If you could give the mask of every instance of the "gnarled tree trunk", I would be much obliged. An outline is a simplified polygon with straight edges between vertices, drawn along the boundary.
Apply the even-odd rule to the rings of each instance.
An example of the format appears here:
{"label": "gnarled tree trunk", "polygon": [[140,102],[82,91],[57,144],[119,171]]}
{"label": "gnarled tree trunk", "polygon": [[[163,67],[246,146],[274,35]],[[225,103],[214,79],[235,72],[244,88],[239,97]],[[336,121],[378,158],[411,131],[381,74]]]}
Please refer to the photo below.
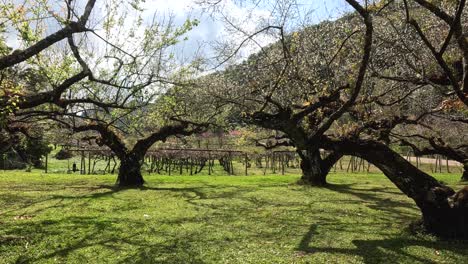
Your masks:
{"label": "gnarled tree trunk", "polygon": [[415,201],[422,213],[424,227],[429,232],[442,237],[468,239],[468,186],[456,193],[453,189],[442,184],[432,177],[417,168],[387,146],[377,141],[358,140],[354,141],[348,140],[336,140],[324,139],[322,142],[325,148],[336,150],[341,153],[360,157],[365,159],[376,166],[404,193]]}
{"label": "gnarled tree trunk", "polygon": [[141,168],[145,154],[152,145],[158,141],[164,141],[169,137],[173,135],[190,135],[197,132],[201,132],[208,125],[204,124],[196,125],[194,129],[189,129],[190,123],[181,121],[177,124],[164,126],[159,129],[145,138],[138,140],[131,151],[126,146],[124,140],[105,123],[94,123],[72,128],[77,132],[92,130],[99,132],[101,136],[96,142],[100,145],[107,145],[120,160],[120,167],[117,181],[117,185],[121,187],[138,187],[143,185],[144,181],[141,172]]}
{"label": "gnarled tree trunk", "polygon": [[120,166],[118,174],[117,183],[118,187],[138,187],[143,185],[144,181],[141,172],[141,167],[142,157],[133,153],[124,156],[120,158]]}
{"label": "gnarled tree trunk", "polygon": [[327,176],[332,166],[343,156],[337,152],[332,152],[324,159],[322,159],[319,149],[309,149],[307,150],[298,150],[298,153],[301,159],[301,164],[302,175],[300,183],[315,186],[325,186],[327,183]]}
{"label": "gnarled tree trunk", "polygon": [[321,163],[322,161],[319,150],[317,148],[312,150],[298,150],[298,153],[301,159],[300,165],[302,172],[301,183],[304,184],[316,186],[323,186],[327,184],[326,179],[326,174],[322,173]]}

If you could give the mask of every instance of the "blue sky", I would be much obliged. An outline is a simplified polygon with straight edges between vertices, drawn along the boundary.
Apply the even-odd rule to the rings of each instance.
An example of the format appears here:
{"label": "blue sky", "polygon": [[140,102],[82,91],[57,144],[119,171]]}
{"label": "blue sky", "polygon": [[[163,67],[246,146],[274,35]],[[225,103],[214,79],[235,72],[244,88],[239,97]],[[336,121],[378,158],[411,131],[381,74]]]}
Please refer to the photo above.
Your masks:
{"label": "blue sky", "polygon": [[[228,43],[234,46],[242,41],[247,34],[253,33],[267,24],[278,24],[278,6],[289,0],[268,1],[264,0],[222,0],[218,6],[220,13],[208,12],[203,6],[199,5],[200,0],[145,0],[142,7],[146,10],[145,15],[146,19],[151,18],[156,11],[161,16],[172,14],[176,25],[182,25],[187,18],[200,19],[200,25],[187,34],[188,40],[177,47],[175,52],[181,60],[188,60],[200,51],[206,57],[212,57],[215,53],[213,49],[214,44]],[[315,0],[310,1],[302,0],[296,0],[297,5],[289,11],[295,18],[288,20],[287,27],[291,30],[295,30],[306,24],[314,24],[327,19],[334,19],[341,16],[345,12],[351,10],[344,0]],[[274,34],[264,34],[256,37],[257,44],[246,45],[241,51],[240,56],[244,57],[258,50],[258,46],[266,45],[277,40]],[[103,17],[102,10],[99,6],[105,2],[98,0],[97,4],[91,18],[98,22]],[[19,48],[19,43],[16,39],[14,34],[7,34],[7,43],[14,48]],[[234,30],[222,20],[226,18],[233,22],[242,32]],[[62,0],[51,0],[57,5],[63,4]],[[77,5],[83,5],[87,0],[78,0]],[[251,3],[260,1],[257,6]],[[8,1],[18,2],[18,0],[3,0]]]}
{"label": "blue sky", "polygon": [[[220,14],[208,12],[198,4],[199,0],[147,0],[144,7],[150,14],[156,10],[161,13],[174,15],[176,24],[182,24],[188,17],[200,19],[201,24],[188,34],[188,40],[180,48],[184,55],[189,56],[199,50],[200,45],[204,44],[201,49],[209,56],[213,54],[212,45],[215,42],[221,42],[234,43],[239,42],[246,36],[234,33],[228,29]],[[266,23],[275,24],[277,15],[274,11],[279,3],[287,1],[260,1],[260,5],[251,5],[252,0],[243,1],[237,0],[223,0],[218,6],[220,11],[223,15],[236,22],[237,25],[248,34],[254,32],[260,28]],[[344,0],[314,0],[316,1],[297,0],[297,9],[292,11],[295,15],[295,20],[290,20],[291,28],[297,28],[299,24],[314,24],[327,19],[335,19],[351,9]],[[266,45],[276,40],[273,36],[258,36],[258,42],[262,45]],[[244,55],[247,55],[259,49],[254,46],[244,48]]]}

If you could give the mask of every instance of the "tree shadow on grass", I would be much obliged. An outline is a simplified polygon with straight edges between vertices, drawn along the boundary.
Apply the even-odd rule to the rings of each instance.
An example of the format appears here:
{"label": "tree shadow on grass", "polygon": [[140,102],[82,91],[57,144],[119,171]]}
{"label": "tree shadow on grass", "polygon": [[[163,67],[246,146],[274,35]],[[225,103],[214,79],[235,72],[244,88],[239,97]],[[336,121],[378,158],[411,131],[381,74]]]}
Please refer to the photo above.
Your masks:
{"label": "tree shadow on grass", "polygon": [[[350,195],[357,196],[357,200],[349,199],[337,199],[332,196],[318,200],[309,202],[309,208],[300,202],[288,201],[281,201],[264,199],[254,196],[248,196],[249,193],[254,192],[259,189],[254,186],[233,187],[231,186],[223,190],[223,186],[214,186],[205,184],[198,187],[143,187],[142,190],[161,191],[166,191],[178,193],[184,198],[186,202],[194,206],[208,208],[214,210],[212,214],[217,216],[228,215],[235,217],[242,217],[254,221],[269,221],[253,214],[251,210],[255,209],[270,208],[274,207],[281,211],[293,212],[299,214],[313,214],[315,221],[321,225],[328,225],[341,217],[348,217],[345,215],[334,215],[327,213],[325,209],[313,205],[313,204],[326,202],[335,203],[343,203],[359,205],[364,205],[374,210],[383,212],[377,216],[372,216],[378,221],[373,223],[359,223],[362,230],[371,226],[378,230],[381,226],[382,231],[381,235],[385,235],[385,224],[393,222],[397,219],[401,222],[409,222],[416,219],[417,213],[400,211],[402,207],[406,208],[414,206],[410,201],[400,201],[382,197],[376,194],[377,191],[385,193],[384,189],[380,190],[374,189],[370,190],[353,188],[353,184],[345,185],[330,185],[330,190]],[[244,203],[240,206],[236,208],[230,207],[226,210],[226,200],[235,199]],[[275,216],[276,221],[283,221],[287,222],[291,221],[290,217],[285,215]],[[335,226],[336,231],[339,229],[344,232],[349,232],[354,227],[342,226]],[[169,224],[179,224],[185,220],[178,220]],[[277,187],[277,184],[272,186],[262,186],[262,188],[273,187]],[[217,189],[216,194],[209,191],[213,189]]]}
{"label": "tree shadow on grass", "polygon": [[[244,186],[240,187],[228,186],[221,186],[206,184],[204,184],[198,187],[153,187],[145,186],[140,188],[140,190],[161,191],[166,191],[179,194],[184,198],[186,202],[195,206],[200,206],[209,207],[213,209],[219,208],[213,205],[201,203],[201,201],[213,200],[221,200],[238,199],[250,202],[256,201],[254,199],[243,197],[248,193],[257,191],[260,188],[256,186]],[[268,186],[262,186],[262,188],[268,188]],[[258,199],[257,202],[261,202]]]}
{"label": "tree shadow on grass", "polygon": [[[132,220],[125,218],[125,225],[118,225],[123,219],[103,217],[105,219],[82,216],[58,217],[59,220],[34,220],[36,219],[10,222],[1,233],[0,242],[5,249],[16,247],[16,258],[13,262],[19,263],[44,262],[55,260],[67,260],[70,254],[76,254],[89,248],[102,248],[115,252],[122,250],[126,252],[119,263],[205,263],[198,247],[194,250],[194,245],[199,247],[199,243],[212,243],[212,241],[203,241],[207,239],[206,234],[190,233],[179,234],[175,235],[172,230],[167,231],[153,230],[151,235],[160,238],[163,242],[149,239],[139,232],[147,232],[146,219]],[[51,194],[29,202],[28,205],[31,209],[27,213],[36,214],[49,210],[58,211],[72,204],[77,205],[90,200],[108,197],[127,189],[117,188],[110,186],[102,186],[93,189],[94,193],[71,195]],[[216,188],[212,186],[203,185],[199,187],[143,187],[139,189],[143,191],[167,191],[182,196],[187,203],[208,199],[228,199],[240,195],[242,188],[231,188],[211,193],[207,188]],[[182,215],[183,216],[158,221],[159,224],[170,225],[176,228],[181,224],[198,223],[202,220],[198,217]],[[46,249],[39,253],[32,254],[23,252],[24,244],[28,243],[32,246],[45,240],[53,242]],[[123,211],[137,209],[126,203],[121,207],[117,208]],[[129,247],[138,250],[132,250],[126,254]],[[213,215],[217,212],[211,211],[207,214]],[[119,261],[113,257],[113,261]],[[0,246],[0,256],[2,248]]]}
{"label": "tree shadow on grass", "polygon": [[[178,193],[182,194],[185,198],[194,199],[194,198],[199,199],[207,199],[208,195],[203,191],[204,188],[208,188],[206,186],[198,187],[155,187],[143,186],[139,188],[139,190],[148,191],[165,191]],[[188,195],[190,193],[194,193],[195,197]]]}
{"label": "tree shadow on grass", "polygon": [[[427,238],[412,237],[408,234],[402,233],[401,236],[385,239],[353,240],[352,243],[355,248],[346,248],[328,247],[310,246],[314,243],[313,239],[315,235],[319,235],[317,231],[317,225],[310,225],[309,231],[304,235],[297,248],[300,251],[309,254],[323,253],[348,255],[349,257],[358,256],[362,257],[364,263],[398,263],[402,262],[437,263],[448,261],[452,263],[456,263],[457,259],[451,259],[451,256],[447,256],[446,253],[449,252],[454,255],[463,256],[467,253],[467,249],[468,243],[460,241],[456,242],[450,241],[444,241],[430,240]],[[420,252],[417,256],[409,250],[412,247],[421,247],[432,252],[423,256]]]}
{"label": "tree shadow on grass", "polygon": [[[316,221],[303,236],[297,247],[298,250],[309,254],[319,253],[340,254],[362,257],[364,263],[389,263],[408,262],[431,263],[440,263],[440,261],[450,261],[454,262],[459,261],[458,257],[462,256],[468,252],[466,242],[461,242],[439,241],[422,236],[411,235],[408,227],[404,226],[405,231],[401,234],[387,239],[374,239],[364,240],[360,239],[352,240],[352,244],[355,248],[349,248],[314,246],[314,244],[322,244],[312,240],[316,237],[321,237],[319,232],[317,231],[319,226],[327,230],[341,233],[353,231],[357,233],[357,227],[350,226],[334,221],[332,217],[327,221]],[[365,188],[356,187],[356,184],[339,184],[334,185],[329,185],[328,189],[339,193],[357,197],[357,202],[373,210],[381,211],[378,222],[385,223],[390,223],[396,220],[403,222],[408,222],[416,220],[419,216],[417,209],[412,214],[411,210],[400,210],[403,208],[416,208],[415,204],[403,195],[385,187]],[[432,253],[425,255],[420,253],[416,254],[414,253],[417,249],[410,250],[410,248],[417,248],[419,247]],[[394,195],[401,195],[402,200]],[[382,229],[385,229],[385,225],[382,225]],[[455,259],[450,259],[455,255]],[[369,226],[368,223],[363,224]]]}
{"label": "tree shadow on grass", "polygon": [[[230,234],[238,233],[237,228],[242,228],[244,232],[242,236],[232,238],[240,240],[254,236],[260,241],[277,239],[284,225],[293,226],[295,231],[308,227],[283,212],[295,210],[295,214],[313,216],[316,224],[311,227],[299,244],[298,250],[309,253],[322,252],[333,254],[342,254],[362,256],[367,263],[386,262],[395,254],[417,261],[424,260],[405,251],[405,247],[417,246],[442,249],[435,242],[419,241],[404,237],[380,240],[352,240],[355,249],[310,246],[320,225],[337,232],[360,232],[358,228],[345,223],[336,223],[336,217],[345,217],[333,215],[333,211],[314,214],[315,210],[327,210],[314,206],[310,208],[301,203],[296,204],[292,201],[280,201],[246,195],[259,189],[257,186],[244,186],[240,187],[203,184],[196,187],[189,186],[173,187],[156,187],[146,186],[139,189],[144,192],[143,196],[152,195],[151,191],[172,193],[172,197],[180,197],[191,206],[206,207],[202,215],[182,215],[158,220],[157,224],[148,229],[144,219],[110,217],[96,218],[85,216],[64,217],[59,220],[27,221],[12,224],[6,234],[29,238],[37,243],[45,239],[50,239],[55,243],[43,252],[19,257],[20,262],[43,262],[52,261],[55,257],[65,261],[71,254],[75,255],[90,248],[96,251],[102,249],[115,254],[124,251],[125,253],[120,260],[112,259],[121,263],[203,263],[207,261],[200,248],[207,249],[211,245],[217,246],[219,251],[231,245],[221,237],[212,238],[210,231],[218,227]],[[362,223],[367,226],[374,225],[371,232],[385,229],[385,225],[400,214],[403,214],[402,219],[412,219],[411,215],[406,215],[394,208],[411,206],[410,201],[389,200],[377,194],[385,193],[385,189],[377,190],[358,189],[351,185],[332,185],[330,190],[355,196],[357,199],[350,203],[359,203],[365,200],[370,208],[382,211],[382,216],[376,223]],[[96,199],[109,197],[123,190],[112,186],[105,186],[99,191],[82,195],[65,195],[57,194],[53,197],[59,201],[67,201],[74,203],[83,200]],[[208,223],[209,229],[185,231],[180,233],[174,230],[182,225],[191,224],[196,226],[201,222]],[[275,207],[281,203],[280,214],[269,217],[257,213],[256,208]],[[124,205],[115,210],[134,210],[133,205]],[[334,203],[339,201],[331,195],[322,199]],[[227,206],[233,199],[240,200],[238,206]],[[234,225],[239,218],[247,222],[239,227]],[[258,230],[256,226],[247,223],[260,223],[266,229]],[[59,208],[67,205],[61,202],[50,206]],[[149,234],[159,239],[146,238],[142,233]],[[156,226],[170,226],[165,230],[159,230]],[[72,236],[62,240],[63,234]],[[70,234],[71,228],[76,235]],[[117,225],[123,221],[125,225]],[[97,262],[101,259],[91,259]]]}
{"label": "tree shadow on grass", "polygon": [[[126,225],[132,226],[132,231],[123,226],[115,225],[123,220],[115,218],[111,218],[104,220],[91,217],[78,217],[74,216],[52,221],[48,220],[32,222],[19,222],[7,230],[7,234],[15,234],[16,238],[0,241],[5,248],[16,247],[17,253],[16,259],[12,259],[12,263],[32,263],[53,261],[66,262],[71,261],[70,255],[74,254],[73,260],[93,263],[98,263],[105,260],[106,256],[82,255],[82,253],[91,250],[99,252],[106,251],[107,261],[111,260],[116,263],[203,263],[198,251],[192,248],[192,244],[198,240],[203,241],[203,237],[188,233],[174,237],[162,230],[153,230],[152,236],[160,237],[162,241],[149,241],[147,237],[139,234],[133,230],[146,231],[146,220],[126,221]],[[25,242],[32,247],[39,247],[42,249],[32,253],[24,249]],[[123,251],[126,253],[120,255],[120,258],[111,258]],[[48,241],[46,246],[44,249],[44,241]],[[3,250],[0,246],[0,256]]]}
{"label": "tree shadow on grass", "polygon": [[[52,242],[47,249],[35,254],[21,254],[21,249],[17,254],[21,255],[15,260],[20,263],[33,262],[46,262],[56,259],[60,261],[67,260],[71,256],[90,249],[97,250],[102,249],[113,252],[125,251],[123,258],[111,260],[123,263],[203,263],[207,261],[202,249],[208,248],[212,245],[217,248],[224,246],[229,247],[229,242],[222,236],[217,236],[212,233],[195,229],[179,233],[175,231],[182,225],[192,225],[197,226],[201,223],[207,224],[212,228],[220,228],[228,234],[237,234],[237,227],[230,224],[241,218],[248,218],[255,222],[269,223],[272,221],[256,214],[252,208],[270,205],[266,201],[249,197],[241,197],[246,193],[257,190],[257,187],[231,187],[223,189],[218,186],[203,185],[199,187],[143,187],[141,191],[164,191],[175,193],[171,196],[181,197],[190,205],[208,207],[201,215],[182,215],[175,217],[164,218],[157,220],[158,225],[151,226],[157,230],[149,230],[144,219],[136,220],[132,217],[124,219],[125,225],[115,225],[123,219],[104,217],[103,219],[84,216],[58,217],[59,220],[40,220],[21,221],[10,223],[6,235],[16,235],[31,242],[31,246],[45,240]],[[73,203],[89,199],[105,197],[113,194],[117,191],[112,189],[102,192],[79,196],[55,195],[57,201],[67,200]],[[246,223],[242,228],[245,236],[261,235],[260,241],[266,239],[275,240],[278,230],[270,230],[261,232],[255,227]],[[232,198],[243,200],[240,206],[235,208],[217,204],[199,204],[203,201],[229,203]],[[210,257],[212,262],[221,261],[218,254]],[[273,227],[284,225],[284,220],[269,225]],[[68,204],[60,203],[51,205],[55,209]],[[170,226],[165,230],[159,230],[154,226]],[[290,225],[297,224],[292,219],[288,219]],[[242,236],[228,239],[246,239],[243,235]],[[133,208],[119,208],[119,210],[128,210]],[[148,238],[149,234],[157,239]],[[216,188],[214,193],[209,189]]]}
{"label": "tree shadow on grass", "polygon": [[[19,216],[24,215],[24,210],[30,208],[27,212],[27,214],[32,216],[37,215],[47,210],[64,208],[69,203],[75,200],[90,199],[97,199],[110,196],[121,190],[120,189],[109,185],[97,185],[99,186],[81,187],[85,190],[94,191],[93,193],[70,195],[54,194],[52,189],[50,194],[45,190],[39,191],[46,193],[39,198],[26,197],[21,193],[0,193],[0,200],[6,201],[10,204],[16,206],[12,206],[8,209],[5,209],[0,212],[0,216],[5,215],[19,214]],[[98,190],[104,190],[106,191],[94,192]]]}
{"label": "tree shadow on grass", "polygon": [[403,193],[398,193],[391,190],[387,187],[377,187],[369,189],[361,188],[356,187],[356,184],[330,184],[327,189],[343,194],[347,194],[356,197],[360,200],[365,202],[364,205],[371,209],[381,211],[386,215],[391,214],[391,218],[406,221],[413,219],[419,215],[417,213],[405,212],[400,209],[402,208],[416,208],[415,203],[408,199],[403,200],[395,199],[395,195],[400,195],[402,198],[405,197]]}

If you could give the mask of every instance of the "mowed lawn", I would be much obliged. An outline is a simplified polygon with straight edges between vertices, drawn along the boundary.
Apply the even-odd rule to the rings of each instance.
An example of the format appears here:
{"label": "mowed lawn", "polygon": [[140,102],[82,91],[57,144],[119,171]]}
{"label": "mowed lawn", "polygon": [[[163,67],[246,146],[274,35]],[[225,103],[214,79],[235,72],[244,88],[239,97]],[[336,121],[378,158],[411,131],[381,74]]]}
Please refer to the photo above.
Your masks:
{"label": "mowed lawn", "polygon": [[[0,172],[0,263],[468,263],[468,243],[452,241],[441,241],[426,235],[414,235],[409,232],[408,225],[419,218],[419,213],[412,201],[403,195],[382,174],[331,174],[329,178],[332,185],[326,189],[295,185],[298,175],[242,176],[146,176],[147,183],[145,188],[118,190],[114,188],[115,175],[94,175],[44,174],[36,170],[30,173],[21,171]],[[455,186],[460,175],[439,175],[438,179]]]}

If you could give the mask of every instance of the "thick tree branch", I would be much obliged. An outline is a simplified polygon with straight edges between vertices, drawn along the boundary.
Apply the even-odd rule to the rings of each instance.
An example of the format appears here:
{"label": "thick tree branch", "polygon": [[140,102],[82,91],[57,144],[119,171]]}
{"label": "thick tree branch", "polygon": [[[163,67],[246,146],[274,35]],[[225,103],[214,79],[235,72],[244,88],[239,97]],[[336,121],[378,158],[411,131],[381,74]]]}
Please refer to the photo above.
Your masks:
{"label": "thick tree branch", "polygon": [[120,158],[124,157],[128,152],[128,150],[123,141],[116,133],[111,130],[109,126],[100,123],[92,122],[92,123],[76,126],[72,126],[71,129],[75,132],[83,132],[92,130],[98,132],[101,136],[99,144],[104,144],[107,146]]}
{"label": "thick tree branch", "polygon": [[359,70],[357,76],[353,91],[350,98],[335,112],[331,115],[326,120],[316,131],[314,138],[317,139],[327,131],[334,122],[344,114],[346,110],[354,104],[360,92],[363,85],[366,73],[371,56],[373,36],[373,25],[371,16],[357,1],[353,0],[346,0],[362,17],[364,21],[366,28],[365,37],[363,47],[363,53]]}
{"label": "thick tree branch", "polygon": [[88,0],[85,10],[83,14],[77,22],[71,21],[63,29],[59,30],[52,34],[46,37],[29,47],[23,50],[16,50],[12,53],[8,55],[4,56],[0,58],[0,70],[2,70],[24,61],[39,53],[45,49],[62,40],[72,35],[73,34],[87,31],[86,24],[96,1],[97,0]]}
{"label": "thick tree branch", "polygon": [[188,136],[197,133],[203,132],[208,126],[208,124],[197,124],[189,122],[181,121],[177,124],[171,125],[167,125],[161,128],[147,137],[138,141],[133,148],[131,152],[143,154],[156,142],[159,141],[165,141],[168,137],[177,135]]}
{"label": "thick tree branch", "polygon": [[47,103],[55,103],[60,106],[60,97],[68,88],[89,76],[89,73],[86,71],[81,71],[81,72],[67,79],[58,86],[55,87],[52,91],[44,92],[29,96],[23,97],[21,99],[17,106],[20,109],[24,109],[31,108]]}

